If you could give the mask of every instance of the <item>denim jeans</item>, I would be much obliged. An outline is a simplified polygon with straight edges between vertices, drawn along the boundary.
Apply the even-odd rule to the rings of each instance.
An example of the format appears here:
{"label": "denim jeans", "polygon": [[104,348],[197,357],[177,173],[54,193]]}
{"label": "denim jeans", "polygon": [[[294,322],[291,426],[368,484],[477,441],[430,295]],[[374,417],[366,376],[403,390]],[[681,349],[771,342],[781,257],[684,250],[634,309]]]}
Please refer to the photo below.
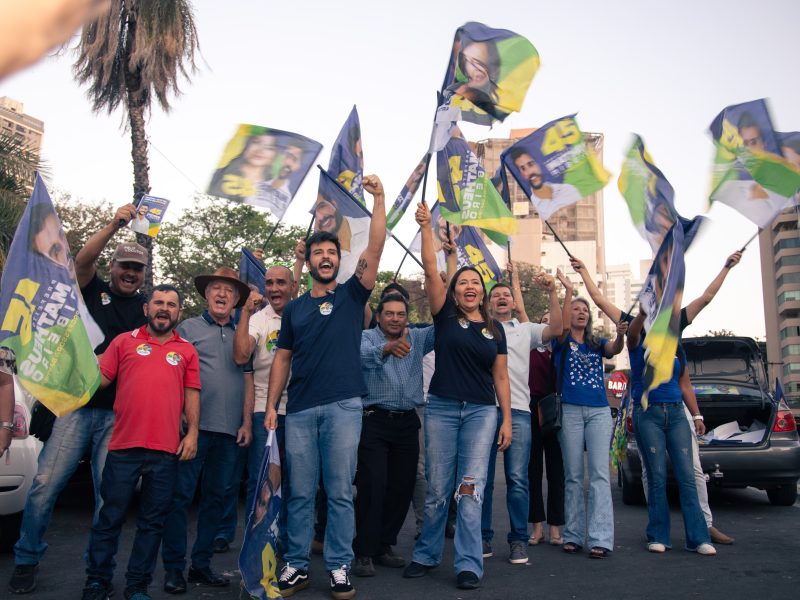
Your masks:
{"label": "denim jeans", "polygon": [[355,524],[352,486],[354,481],[362,420],[362,398],[355,397],[310,408],[286,415],[285,444],[291,491],[288,501],[288,547],[284,557],[287,565],[307,571],[314,524],[314,502],[319,483],[320,471],[327,495],[328,518],[325,534],[323,555],[327,571],[350,566],[354,556],[352,546]]}
{"label": "denim jeans", "polygon": [[686,548],[694,551],[701,543],[709,543],[710,539],[705,519],[698,500],[692,461],[692,434],[684,414],[682,403],[652,403],[646,411],[637,406],[634,411],[634,432],[647,470],[648,502],[648,525],[646,530],[648,542],[661,543],[670,548],[670,514],[667,496],[667,452],[678,486],[686,539]]}
{"label": "denim jeans", "polygon": [[204,568],[209,566],[213,552],[213,541],[222,517],[226,486],[231,473],[235,466],[237,448],[234,436],[222,433],[200,430],[198,438],[197,454],[194,459],[179,463],[173,501],[164,530],[162,548],[162,559],[165,570],[185,570],[186,564],[188,509],[193,499],[202,470],[201,490],[196,539],[192,549],[191,562],[193,568]]}
{"label": "denim jeans", "polygon": [[[609,408],[585,406],[562,403],[562,427],[559,433],[565,472],[565,520],[564,541],[583,546],[585,542],[590,548],[598,547],[613,551],[614,537],[614,523],[609,471],[609,448],[613,425]],[[586,449],[589,481],[588,500],[588,511],[584,491],[584,444]]]}
{"label": "denim jeans", "polygon": [[[519,541],[527,542],[528,537],[527,530],[529,502],[528,469],[531,445],[531,431],[530,412],[512,408],[512,442],[504,454],[503,460],[507,490],[506,502],[510,525],[510,529],[507,538],[508,543]],[[494,533],[492,526],[492,512],[495,471],[497,455],[497,443],[491,445],[486,485],[482,507],[482,539],[488,543],[492,541]],[[496,440],[502,420],[502,416],[498,408]]]}
{"label": "denim jeans", "polygon": [[238,504],[240,484],[246,466],[248,475],[245,511],[245,521],[248,517],[251,509],[259,471],[265,450],[268,432],[264,427],[264,412],[253,413],[252,422],[252,442],[246,447],[238,447],[236,451],[236,463],[227,486],[223,503],[223,515],[215,538],[223,539],[229,543],[234,541],[238,520]]}
{"label": "denim jeans", "polygon": [[112,582],[114,567],[114,557],[118,548],[120,534],[138,479],[142,478],[141,494],[137,517],[137,527],[126,574],[126,588],[146,588],[151,582],[165,521],[170,508],[176,477],[178,460],[176,456],[170,453],[139,448],[109,452],[103,474],[102,495],[104,502],[98,518],[91,531],[86,572],[89,580]]}
{"label": "denim jeans", "polygon": [[[438,565],[441,561],[444,542],[444,533],[450,499],[455,497],[457,504],[457,519],[454,543],[456,572],[471,571],[479,577],[483,575],[482,541],[480,533],[481,511],[491,447],[496,444],[497,410],[495,406],[469,403],[429,394],[425,410],[426,469],[427,489],[423,527],[413,552],[413,561],[430,567]],[[462,487],[471,488],[472,494],[461,492]]]}
{"label": "denim jeans", "polygon": [[91,449],[91,462],[95,501],[94,521],[96,524],[102,503],[100,491],[102,475],[114,422],[113,410],[94,408],[81,408],[55,420],[51,436],[44,445],[39,455],[37,472],[27,496],[19,538],[14,547],[16,565],[35,565],[40,561],[47,548],[47,543],[42,539],[50,521],[54,505],[60,493],[76,469],[87,449]]}

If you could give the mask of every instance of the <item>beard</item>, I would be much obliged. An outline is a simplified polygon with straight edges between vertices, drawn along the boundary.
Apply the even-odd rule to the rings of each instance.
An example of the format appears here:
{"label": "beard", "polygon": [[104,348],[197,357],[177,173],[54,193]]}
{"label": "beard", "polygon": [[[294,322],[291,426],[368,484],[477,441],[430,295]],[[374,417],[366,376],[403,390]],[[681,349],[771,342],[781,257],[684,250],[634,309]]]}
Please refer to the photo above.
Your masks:
{"label": "beard", "polygon": [[167,325],[155,321],[158,315],[152,317],[148,315],[147,322],[151,330],[158,334],[164,334],[169,332],[174,329],[177,324],[177,319],[173,319],[169,318]]}
{"label": "beard", "polygon": [[333,268],[333,274],[329,277],[322,277],[317,266],[310,266],[309,271],[312,278],[316,281],[323,284],[328,284],[336,280],[339,270],[339,265],[335,265]]}
{"label": "beard", "polygon": [[[535,190],[538,190],[542,188],[544,184],[544,181],[542,177],[537,175],[530,178],[529,181],[531,188]],[[535,181],[533,180],[538,180],[538,184],[533,182]]]}

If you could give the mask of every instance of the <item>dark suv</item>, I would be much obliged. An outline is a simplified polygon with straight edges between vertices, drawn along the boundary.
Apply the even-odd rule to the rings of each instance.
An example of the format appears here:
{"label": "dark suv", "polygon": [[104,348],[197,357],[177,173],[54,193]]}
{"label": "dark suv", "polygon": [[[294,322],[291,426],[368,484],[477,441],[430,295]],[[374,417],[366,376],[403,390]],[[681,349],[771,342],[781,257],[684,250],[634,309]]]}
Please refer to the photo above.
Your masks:
{"label": "dark suv", "polygon": [[[765,490],[772,505],[792,506],[797,498],[797,483],[800,476],[800,440],[793,415],[785,401],[776,402],[770,393],[759,348],[754,339],[741,337],[704,337],[682,339],[689,371],[708,432],[723,424],[738,423],[738,429],[743,432],[750,430],[744,441],[728,440],[716,440],[700,444],[700,457],[703,470],[711,484],[723,487],[753,487]],[[623,502],[627,504],[644,503],[641,474],[641,464],[633,432],[632,418],[627,421],[628,441],[626,455],[619,470],[619,482],[622,487]]]}

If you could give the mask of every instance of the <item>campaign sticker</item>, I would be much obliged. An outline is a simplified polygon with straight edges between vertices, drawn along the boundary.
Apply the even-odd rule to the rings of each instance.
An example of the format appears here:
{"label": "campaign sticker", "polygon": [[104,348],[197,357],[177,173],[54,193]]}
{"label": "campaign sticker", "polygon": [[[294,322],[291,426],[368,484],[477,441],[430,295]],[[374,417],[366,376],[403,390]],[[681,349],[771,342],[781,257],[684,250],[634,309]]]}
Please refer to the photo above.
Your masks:
{"label": "campaign sticker", "polygon": [[275,354],[277,350],[277,343],[280,331],[281,330],[275,330],[270,332],[267,338],[265,346],[267,351],[272,354]]}
{"label": "campaign sticker", "polygon": [[181,357],[178,353],[173,351],[174,352],[169,352],[166,356],[166,361],[171,365],[176,366],[181,362]]}
{"label": "campaign sticker", "polygon": [[109,294],[105,292],[101,292],[100,296],[101,304],[105,306],[111,303],[111,298]]}
{"label": "campaign sticker", "polygon": [[459,325],[463,328],[466,329],[469,327],[469,324],[467,320],[462,317],[461,316],[458,320]]}
{"label": "campaign sticker", "polygon": [[579,347],[577,343],[572,341],[570,343],[570,348],[573,352],[577,352],[579,349]]}
{"label": "campaign sticker", "polygon": [[494,339],[492,334],[491,333],[488,329],[484,327],[481,331],[482,335],[487,339]]}
{"label": "campaign sticker", "polygon": [[329,315],[332,313],[333,307],[332,303],[326,301],[326,302],[322,303],[319,308],[320,313],[325,316]]}
{"label": "campaign sticker", "polygon": [[142,356],[149,356],[152,350],[151,345],[144,343],[137,345],[136,351],[137,353],[138,354]]}

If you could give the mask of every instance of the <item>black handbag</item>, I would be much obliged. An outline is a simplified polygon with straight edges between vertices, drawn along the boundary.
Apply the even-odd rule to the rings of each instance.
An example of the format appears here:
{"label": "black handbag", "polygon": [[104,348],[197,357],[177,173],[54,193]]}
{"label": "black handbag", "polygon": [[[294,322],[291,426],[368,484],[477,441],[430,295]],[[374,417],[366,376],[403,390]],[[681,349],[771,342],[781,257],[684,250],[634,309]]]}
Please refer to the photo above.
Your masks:
{"label": "black handbag", "polygon": [[560,368],[557,372],[556,383],[556,391],[544,397],[539,400],[539,414],[540,428],[543,436],[554,434],[560,431],[562,425],[561,394],[563,379],[563,373],[566,360],[566,356],[569,351],[569,346],[565,343],[565,347],[561,354]]}
{"label": "black handbag", "polygon": [[31,411],[31,420],[29,426],[29,433],[44,443],[51,435],[56,416],[44,405],[37,400],[33,405]]}

